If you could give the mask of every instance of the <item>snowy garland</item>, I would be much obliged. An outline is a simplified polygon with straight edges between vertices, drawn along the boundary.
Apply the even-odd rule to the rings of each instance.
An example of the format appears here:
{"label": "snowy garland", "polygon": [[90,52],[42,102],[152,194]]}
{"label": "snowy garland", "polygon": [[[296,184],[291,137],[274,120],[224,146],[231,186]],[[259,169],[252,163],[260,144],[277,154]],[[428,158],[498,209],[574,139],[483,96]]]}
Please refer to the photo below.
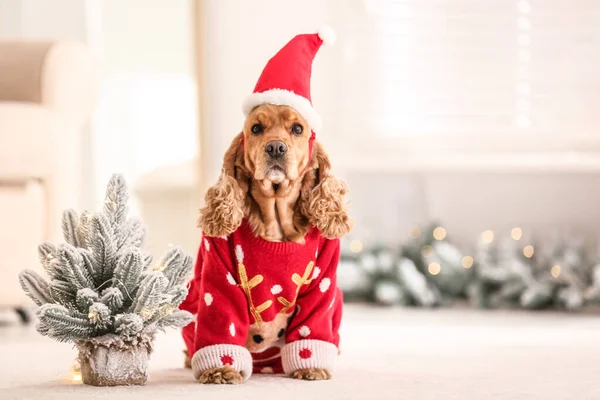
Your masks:
{"label": "snowy garland", "polygon": [[399,305],[425,307],[448,306],[458,304],[483,308],[507,308],[542,309],[552,308],[573,311],[600,305],[600,257],[597,248],[574,236],[556,237],[552,240],[538,241],[524,239],[520,228],[513,229],[511,237],[495,238],[492,231],[485,231],[471,254],[467,255],[446,238],[446,231],[437,224],[432,224],[428,229],[412,232],[411,238],[397,248],[380,245],[364,249],[361,242],[346,243],[338,270],[338,283],[348,301],[372,302],[383,305]]}

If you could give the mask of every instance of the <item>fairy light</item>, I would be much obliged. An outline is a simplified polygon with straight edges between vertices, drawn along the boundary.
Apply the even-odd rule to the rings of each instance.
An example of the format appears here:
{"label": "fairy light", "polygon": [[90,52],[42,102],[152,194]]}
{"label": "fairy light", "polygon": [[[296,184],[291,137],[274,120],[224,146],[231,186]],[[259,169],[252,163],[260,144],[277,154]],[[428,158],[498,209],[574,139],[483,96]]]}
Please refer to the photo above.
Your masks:
{"label": "fairy light", "polygon": [[436,262],[433,262],[429,264],[428,268],[428,272],[432,275],[434,276],[439,274],[441,270],[441,268],[440,264]]}
{"label": "fairy light", "polygon": [[558,278],[559,277],[561,273],[561,269],[560,265],[554,265],[551,269],[551,274],[554,278]]}
{"label": "fairy light", "polygon": [[362,241],[355,239],[356,240],[352,240],[350,244],[350,248],[351,252],[356,253],[360,253],[363,249],[363,245]]}
{"label": "fairy light", "polygon": [[79,362],[76,360],[72,363],[71,369],[71,380],[74,382],[81,382],[82,380],[81,370]]}
{"label": "fairy light", "polygon": [[431,257],[429,256],[433,255],[433,247],[430,245],[426,245],[422,247],[421,252],[421,253],[423,257]]}
{"label": "fairy light", "polygon": [[535,252],[534,246],[530,245],[528,245],[524,247],[523,252],[524,256],[528,258],[532,258]]}
{"label": "fairy light", "polygon": [[175,309],[174,307],[170,306],[169,306],[164,309],[164,312],[169,315],[172,314]]}
{"label": "fairy light", "polygon": [[409,232],[409,236],[414,239],[415,239],[419,238],[422,234],[422,231],[420,227],[418,226],[414,226]]}
{"label": "fairy light", "polygon": [[522,237],[522,230],[520,227],[516,227],[511,230],[511,238],[517,241],[521,239]]}
{"label": "fairy light", "polygon": [[153,267],[154,272],[155,271],[157,271],[161,272],[165,270],[165,266],[160,264]]}
{"label": "fairy light", "polygon": [[469,256],[464,256],[462,259],[462,265],[465,269],[469,269],[473,266],[474,262],[474,261],[473,257]]}
{"label": "fairy light", "polygon": [[491,230],[487,230],[482,233],[482,238],[483,242],[488,244],[493,242],[494,238],[494,232]]}
{"label": "fairy light", "polygon": [[92,311],[88,313],[88,318],[91,320],[95,321],[98,317],[98,312],[94,311]]}
{"label": "fairy light", "polygon": [[167,246],[169,247],[173,247],[174,246],[173,243],[168,243]]}
{"label": "fairy light", "polygon": [[436,227],[433,231],[433,237],[437,240],[441,241],[442,239],[443,241],[447,234],[445,229],[442,227]]}
{"label": "fairy light", "polygon": [[50,260],[54,258],[52,254],[50,253],[49,252],[46,256],[47,259]]}

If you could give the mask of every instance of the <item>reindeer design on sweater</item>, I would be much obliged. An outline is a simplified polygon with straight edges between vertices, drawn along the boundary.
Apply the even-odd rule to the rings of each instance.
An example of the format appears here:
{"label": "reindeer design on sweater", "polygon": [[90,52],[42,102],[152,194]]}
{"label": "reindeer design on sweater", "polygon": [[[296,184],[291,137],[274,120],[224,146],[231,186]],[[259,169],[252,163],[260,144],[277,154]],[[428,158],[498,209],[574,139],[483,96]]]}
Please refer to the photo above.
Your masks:
{"label": "reindeer design on sweater", "polygon": [[[257,352],[268,347],[283,337],[286,328],[293,313],[296,300],[302,286],[310,284],[312,280],[311,275],[314,265],[314,261],[310,261],[307,266],[302,276],[296,273],[292,275],[291,280],[296,286],[294,297],[290,300],[278,295],[277,300],[283,307],[271,321],[264,321],[261,314],[273,305],[273,301],[269,299],[257,307],[254,306],[254,301],[252,297],[252,289],[263,282],[263,276],[259,274],[255,275],[252,279],[248,280],[246,268],[242,262],[238,262],[238,272],[241,282],[239,285],[243,290],[246,295],[250,312],[254,319],[254,323],[249,326],[249,332],[245,347],[252,352]],[[271,293],[275,295],[281,286],[277,285],[271,288]]]}

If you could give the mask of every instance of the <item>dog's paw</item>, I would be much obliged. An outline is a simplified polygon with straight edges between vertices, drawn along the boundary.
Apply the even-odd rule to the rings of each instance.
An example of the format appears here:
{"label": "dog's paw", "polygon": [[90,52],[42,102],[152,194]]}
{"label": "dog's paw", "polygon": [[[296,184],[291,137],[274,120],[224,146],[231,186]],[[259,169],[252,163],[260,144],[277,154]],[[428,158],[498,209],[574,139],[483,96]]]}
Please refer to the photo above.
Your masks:
{"label": "dog's paw", "polygon": [[203,384],[239,384],[243,383],[243,379],[242,375],[228,364],[227,364],[222,367],[218,367],[207,370],[202,373],[199,378],[198,381]]}
{"label": "dog's paw", "polygon": [[317,368],[305,368],[307,369],[302,369],[294,371],[291,376],[296,379],[313,381],[320,380],[327,380],[331,379],[332,375],[327,369]]}

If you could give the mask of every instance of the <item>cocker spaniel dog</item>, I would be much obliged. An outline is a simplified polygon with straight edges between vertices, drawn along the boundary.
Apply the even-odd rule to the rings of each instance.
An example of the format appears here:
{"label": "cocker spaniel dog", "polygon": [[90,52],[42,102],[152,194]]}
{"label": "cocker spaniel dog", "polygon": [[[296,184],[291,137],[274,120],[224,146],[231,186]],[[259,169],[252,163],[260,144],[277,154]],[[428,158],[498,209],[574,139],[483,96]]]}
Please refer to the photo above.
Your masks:
{"label": "cocker spaniel dog", "polygon": [[[343,296],[336,284],[336,273],[340,252],[339,238],[349,232],[353,224],[346,211],[344,197],[347,191],[345,184],[332,175],[329,159],[323,147],[314,137],[319,121],[303,99],[291,92],[277,88],[270,91],[257,91],[246,106],[247,115],[242,131],[233,140],[224,157],[222,172],[217,183],[208,190],[198,223],[204,232],[189,293],[181,308],[196,314],[196,322],[182,329],[186,347],[186,365],[192,368],[194,376],[200,383],[241,383],[253,373],[283,373],[298,379],[313,380],[329,379],[337,361]],[[323,41],[320,35],[299,35],[288,44],[316,50]]]}

